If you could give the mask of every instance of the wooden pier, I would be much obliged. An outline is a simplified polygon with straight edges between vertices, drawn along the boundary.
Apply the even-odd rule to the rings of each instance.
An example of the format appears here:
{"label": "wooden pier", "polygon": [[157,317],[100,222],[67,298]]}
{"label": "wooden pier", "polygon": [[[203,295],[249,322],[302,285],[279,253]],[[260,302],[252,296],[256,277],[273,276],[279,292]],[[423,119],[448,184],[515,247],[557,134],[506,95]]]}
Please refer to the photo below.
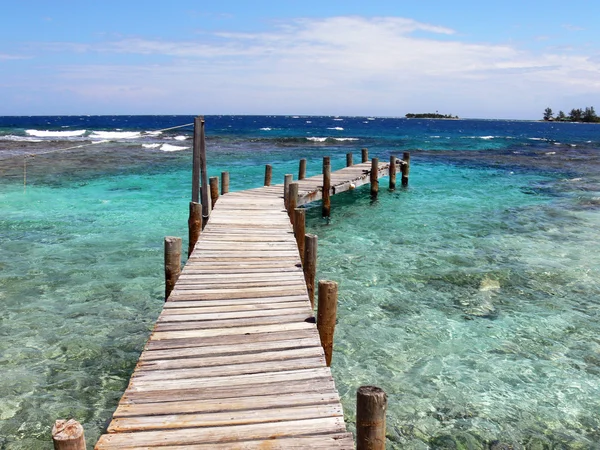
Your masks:
{"label": "wooden pier", "polygon": [[[284,185],[275,185],[221,195],[160,315],[106,433],[97,442],[95,449],[148,449],[158,447],[169,449],[354,449],[353,437],[346,429],[340,400],[324,354],[308,294],[299,250],[284,202]],[[327,193],[334,195],[373,181],[371,174],[375,167],[378,178],[389,174],[389,163],[365,162],[332,173]],[[299,206],[320,199],[323,194],[323,175],[302,179],[287,194],[287,205]]]}

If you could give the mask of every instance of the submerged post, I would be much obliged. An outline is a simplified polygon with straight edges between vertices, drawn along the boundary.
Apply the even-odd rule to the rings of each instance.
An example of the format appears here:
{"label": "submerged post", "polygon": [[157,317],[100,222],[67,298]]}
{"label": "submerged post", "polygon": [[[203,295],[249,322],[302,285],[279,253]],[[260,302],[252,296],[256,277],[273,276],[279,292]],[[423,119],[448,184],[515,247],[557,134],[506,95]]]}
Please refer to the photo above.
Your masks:
{"label": "submerged post", "polygon": [[330,157],[326,156],[327,157],[323,157],[323,174],[322,197],[322,213],[323,217],[330,217],[331,202],[330,198],[331,178],[331,170]]}
{"label": "submerged post", "polygon": [[298,183],[290,183],[289,187],[288,198],[288,215],[292,224],[294,223],[294,211],[297,207],[298,195]]}
{"label": "submerged post", "polygon": [[73,419],[67,420],[56,420],[56,421],[52,429],[52,438],[55,450],[86,450],[86,446],[83,427],[79,422]]}
{"label": "submerged post", "polygon": [[286,209],[288,208],[288,204],[289,186],[292,183],[293,179],[293,175],[291,174],[285,174],[284,177],[284,205]]}
{"label": "submerged post", "polygon": [[307,161],[305,158],[301,158],[299,164],[299,171],[298,180],[302,180],[306,178],[306,173]]}
{"label": "submerged post", "polygon": [[295,208],[294,213],[294,232],[302,264],[304,265],[305,235],[305,208]]}
{"label": "submerged post", "polygon": [[402,171],[402,176],[401,180],[402,186],[407,186],[408,184],[409,179],[410,163],[410,153],[408,152],[404,152],[403,155],[403,159],[404,163],[402,166],[401,173]]}
{"label": "submerged post", "polygon": [[346,167],[351,167],[353,164],[353,154],[351,153],[347,153],[346,156]]}
{"label": "submerged post", "polygon": [[306,233],[305,238],[304,264],[303,267],[304,275],[308,294],[311,305],[311,309],[314,310],[315,282],[316,277],[317,255],[318,239],[316,235]]}
{"label": "submerged post", "polygon": [[211,204],[211,208],[214,208],[219,196],[219,178],[217,177],[210,177],[209,181],[210,181]]}
{"label": "submerged post", "polygon": [[368,162],[368,150],[367,148],[363,148],[361,149],[362,163]]}
{"label": "submerged post", "polygon": [[336,321],[338,292],[338,284],[333,281],[328,281],[320,280],[318,284],[318,301],[317,324],[321,342],[325,355],[326,363],[328,367],[331,365],[333,346],[333,340]]}
{"label": "submerged post", "polygon": [[198,140],[201,176],[201,200],[202,206],[203,224],[207,223],[210,213],[210,206],[208,180],[206,154],[205,131],[205,122],[203,116],[200,116],[195,119],[194,125],[195,129],[194,136],[198,135]]}
{"label": "submerged post", "polygon": [[396,184],[396,169],[397,159],[395,155],[390,155],[389,174],[389,189],[391,190],[395,190]]}
{"label": "submerged post", "polygon": [[178,237],[168,236],[164,238],[164,254],[165,276],[165,301],[167,300],[173,289],[181,271],[181,261],[182,239]]}
{"label": "submerged post", "polygon": [[202,227],[202,204],[195,202],[190,202],[189,207],[189,214],[188,225],[189,235],[188,243],[189,241],[188,250],[188,258],[190,257],[197,242],[201,233]]}
{"label": "submerged post", "polygon": [[370,189],[371,197],[377,197],[379,188],[378,175],[378,162],[379,164],[378,158],[372,158],[372,161],[370,175]]}
{"label": "submerged post", "polygon": [[265,167],[265,173],[264,182],[264,186],[269,186],[271,185],[272,177],[272,166],[268,164]]}
{"label": "submerged post", "polygon": [[225,171],[221,173],[221,195],[226,194],[229,192],[229,185],[230,177],[229,172]]}
{"label": "submerged post", "polygon": [[356,450],[385,450],[386,445],[386,422],[387,396],[383,390],[374,386],[361,386],[357,391],[356,437]]}

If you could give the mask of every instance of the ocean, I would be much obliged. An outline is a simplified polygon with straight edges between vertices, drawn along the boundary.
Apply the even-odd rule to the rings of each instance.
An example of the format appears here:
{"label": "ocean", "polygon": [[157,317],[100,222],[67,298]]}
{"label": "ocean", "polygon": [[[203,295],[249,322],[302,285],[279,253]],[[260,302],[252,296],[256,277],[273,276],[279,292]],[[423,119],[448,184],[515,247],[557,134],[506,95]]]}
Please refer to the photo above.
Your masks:
{"label": "ocean", "polygon": [[[389,449],[600,449],[600,125],[525,121],[407,119],[367,117],[252,116],[206,116],[208,173],[212,177],[229,170],[232,191],[262,186],[265,163],[273,166],[273,182],[283,182],[284,173],[297,174],[299,158],[308,159],[308,176],[320,173],[323,156],[331,156],[333,170],[343,167],[348,151],[359,161],[361,147],[383,160],[411,151],[410,186],[389,192],[383,179],[378,199],[371,200],[367,186],[333,197],[331,220],[322,219],[318,202],[307,208],[307,231],[319,235],[318,278],[339,281],[340,293],[332,369],[342,400],[349,429],[354,428],[356,388],[366,384],[381,386],[389,396],[387,423]],[[83,424],[90,447],[108,423],[163,304],[163,236],[183,236],[186,249],[188,203],[191,197],[192,116],[0,117],[0,449],[51,449],[50,429],[56,418],[74,418]]]}

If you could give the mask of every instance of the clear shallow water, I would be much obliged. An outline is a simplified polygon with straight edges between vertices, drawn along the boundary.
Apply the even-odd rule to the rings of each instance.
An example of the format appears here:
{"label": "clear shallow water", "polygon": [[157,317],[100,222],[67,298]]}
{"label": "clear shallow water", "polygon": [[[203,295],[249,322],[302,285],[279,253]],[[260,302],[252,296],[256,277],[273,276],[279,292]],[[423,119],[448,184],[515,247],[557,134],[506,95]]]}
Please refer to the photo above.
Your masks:
{"label": "clear shallow water", "polygon": [[[308,227],[319,235],[319,276],[340,282],[340,304],[333,369],[349,425],[353,427],[355,390],[362,384],[377,384],[389,394],[388,435],[390,448],[486,448],[495,440],[521,448],[593,448],[600,439],[600,344],[598,327],[600,250],[596,238],[600,221],[596,151],[600,129],[568,124],[560,129],[532,122],[369,120],[365,118],[239,118],[208,118],[210,176],[230,169],[233,190],[261,185],[265,163],[274,164],[274,180],[296,171],[299,157],[309,158],[309,173],[318,173],[322,155],[332,155],[334,169],[344,165],[344,154],[368,145],[372,154],[386,159],[389,151],[412,150],[411,188],[390,193],[383,188],[376,203],[369,199],[367,187],[333,198],[333,218],[328,224],[321,219],[318,205],[310,210]],[[21,119],[1,118],[0,157],[0,298],[4,307],[0,313],[0,449],[51,448],[49,430],[56,417],[75,417],[84,424],[89,444],[94,443],[113,412],[162,304],[162,240],[165,235],[186,236],[191,151],[160,151],[164,143],[190,147],[179,136],[190,136],[186,128],[157,136],[116,140],[69,152],[41,155],[45,151],[89,143],[91,130],[113,131],[152,130],[191,122],[189,117],[121,119],[113,126],[113,118]],[[48,137],[34,143],[24,130],[58,131],[84,122],[87,136]],[[22,155],[38,153],[27,162],[27,190],[23,187]],[[341,133],[321,142],[304,137],[319,136]],[[428,151],[430,141],[447,141]]]}

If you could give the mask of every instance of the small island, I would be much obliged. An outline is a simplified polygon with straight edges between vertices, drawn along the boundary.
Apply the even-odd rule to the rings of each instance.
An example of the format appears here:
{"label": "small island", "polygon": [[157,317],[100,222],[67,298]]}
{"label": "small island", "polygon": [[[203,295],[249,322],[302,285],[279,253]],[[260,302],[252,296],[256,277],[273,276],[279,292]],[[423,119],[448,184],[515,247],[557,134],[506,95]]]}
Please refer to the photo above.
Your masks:
{"label": "small island", "polygon": [[437,111],[434,113],[406,113],[405,117],[410,119],[414,118],[421,119],[425,118],[426,119],[459,119],[459,117],[457,116],[453,116],[450,114],[445,115],[441,114],[440,115]]}
{"label": "small island", "polygon": [[594,107],[587,107],[584,109],[572,109],[567,116],[562,110],[555,116],[551,108],[549,107],[544,110],[543,120],[546,121],[574,122],[593,123],[600,123],[600,117],[596,113]]}

